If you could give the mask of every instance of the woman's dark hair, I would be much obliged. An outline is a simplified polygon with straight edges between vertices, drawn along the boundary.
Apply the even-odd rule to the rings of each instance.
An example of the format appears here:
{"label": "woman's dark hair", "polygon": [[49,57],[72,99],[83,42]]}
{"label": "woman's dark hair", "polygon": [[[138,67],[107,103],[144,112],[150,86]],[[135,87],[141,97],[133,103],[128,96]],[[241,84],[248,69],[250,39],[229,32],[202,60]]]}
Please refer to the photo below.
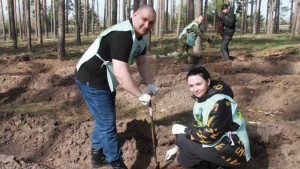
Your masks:
{"label": "woman's dark hair", "polygon": [[209,72],[203,67],[202,66],[195,68],[191,69],[187,75],[187,79],[189,76],[198,75],[199,75],[204,78],[207,82],[209,78],[210,80],[211,78]]}

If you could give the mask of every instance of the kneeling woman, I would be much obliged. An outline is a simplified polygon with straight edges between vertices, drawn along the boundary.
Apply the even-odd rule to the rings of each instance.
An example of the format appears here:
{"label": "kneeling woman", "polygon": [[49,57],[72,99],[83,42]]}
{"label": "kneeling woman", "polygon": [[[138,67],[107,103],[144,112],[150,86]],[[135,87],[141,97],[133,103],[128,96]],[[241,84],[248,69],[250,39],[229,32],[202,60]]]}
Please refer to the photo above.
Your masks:
{"label": "kneeling woman", "polygon": [[250,159],[250,152],[249,141],[245,125],[245,121],[237,107],[237,103],[233,99],[233,93],[229,85],[225,84],[222,79],[215,80],[211,80],[209,73],[203,66],[189,71],[187,77],[189,88],[193,95],[192,97],[196,100],[193,111],[195,125],[190,127],[179,124],[174,124],[172,127],[172,134],[176,134],[176,146],[173,148],[167,151],[166,158],[167,161],[179,151],[177,159],[181,166],[187,168],[195,168],[206,165],[217,167],[232,168],[239,166],[241,163]]}

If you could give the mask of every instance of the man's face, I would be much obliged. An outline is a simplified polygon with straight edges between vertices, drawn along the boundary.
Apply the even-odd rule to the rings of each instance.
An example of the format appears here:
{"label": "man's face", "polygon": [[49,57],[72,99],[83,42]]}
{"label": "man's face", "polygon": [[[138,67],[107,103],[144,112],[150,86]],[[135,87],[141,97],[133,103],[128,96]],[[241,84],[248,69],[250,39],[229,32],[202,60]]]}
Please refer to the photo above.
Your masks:
{"label": "man's face", "polygon": [[146,35],[152,28],[155,22],[155,16],[151,10],[146,9],[144,10],[138,11],[134,13],[133,20],[133,26],[136,33],[138,37],[140,37]]}
{"label": "man's face", "polygon": [[229,12],[229,8],[225,8],[224,10],[223,8],[223,13],[227,14]]}
{"label": "man's face", "polygon": [[204,21],[204,17],[202,16],[201,15],[198,19],[199,24],[200,24]]}

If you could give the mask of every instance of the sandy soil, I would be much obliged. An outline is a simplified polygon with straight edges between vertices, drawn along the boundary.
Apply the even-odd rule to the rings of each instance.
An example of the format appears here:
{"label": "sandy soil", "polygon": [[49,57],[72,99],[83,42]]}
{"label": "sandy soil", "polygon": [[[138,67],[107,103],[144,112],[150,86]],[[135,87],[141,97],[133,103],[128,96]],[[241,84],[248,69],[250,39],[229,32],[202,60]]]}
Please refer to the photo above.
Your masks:
{"label": "sandy soil", "polygon": [[[188,65],[183,62],[174,66],[172,57],[149,57],[156,83],[161,89],[159,95],[153,98],[154,108],[154,114],[157,145],[156,151],[159,168],[180,168],[176,160],[170,163],[164,161],[165,152],[174,145],[175,138],[171,134],[171,126],[174,121],[187,122],[192,112],[192,107],[194,102],[191,98],[186,81],[186,74],[190,68],[203,65],[210,71],[213,78],[221,77],[232,86],[236,100],[247,122],[247,127],[251,142],[252,160],[238,168],[249,169],[281,169],[285,168],[294,169],[300,168],[300,125],[299,121],[300,113],[300,96],[300,55],[291,56],[283,54],[273,55],[267,59],[247,57],[243,56],[243,52],[235,52],[236,60],[228,62],[222,62],[222,58],[217,54],[211,54],[210,63],[206,63],[206,59],[199,57],[194,65]],[[7,168],[42,169],[55,168],[59,169],[68,168],[80,169],[89,168],[90,150],[89,144],[91,131],[93,127],[93,119],[77,122],[64,123],[59,120],[52,119],[47,116],[28,117],[17,112],[4,112],[0,110],[0,168]],[[34,59],[21,57],[0,59],[0,104],[16,102],[33,103],[40,103],[53,105],[63,113],[70,113],[66,106],[80,108],[86,113],[87,109],[75,85],[73,73],[77,60],[63,61],[48,59]],[[151,133],[147,107],[142,107],[138,100],[122,89],[118,88],[117,96],[118,112],[121,112],[117,121],[118,133],[124,155],[125,162],[128,167],[137,169],[146,168],[154,168],[155,164],[153,156]],[[135,66],[131,66],[131,72],[136,82],[145,92],[145,88]]]}

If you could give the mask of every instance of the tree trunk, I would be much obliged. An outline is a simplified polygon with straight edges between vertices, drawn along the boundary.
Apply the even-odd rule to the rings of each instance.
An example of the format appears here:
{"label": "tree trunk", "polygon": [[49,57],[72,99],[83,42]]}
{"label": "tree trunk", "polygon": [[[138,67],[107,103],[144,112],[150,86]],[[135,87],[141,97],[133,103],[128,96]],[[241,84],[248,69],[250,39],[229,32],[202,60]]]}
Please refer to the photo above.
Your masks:
{"label": "tree trunk", "polygon": [[97,0],[97,16],[98,18],[97,29],[100,30],[100,18],[99,5],[99,1]]}
{"label": "tree trunk", "polygon": [[81,0],[78,0],[78,20],[80,28],[81,33],[83,33],[83,18],[82,15],[83,17],[82,12],[82,5]]}
{"label": "tree trunk", "polygon": [[9,8],[8,8],[10,16],[10,19],[9,19],[11,27],[11,30],[10,30],[13,42],[13,49],[17,49],[17,41],[16,32],[15,23],[14,8],[14,0],[10,0],[9,3]]}
{"label": "tree trunk", "polygon": [[171,7],[170,10],[170,31],[172,32],[174,29],[174,3],[175,5],[174,0],[170,0],[170,4],[171,2],[170,7]]}
{"label": "tree trunk", "polygon": [[122,0],[122,15],[123,13],[122,21],[125,21],[126,19],[126,0]]}
{"label": "tree trunk", "polygon": [[300,19],[299,15],[300,1],[300,0],[296,0],[295,3],[295,7],[293,21],[291,32],[291,37],[295,37],[296,35],[296,29],[299,24],[298,22],[300,22],[299,19]]}
{"label": "tree trunk", "polygon": [[214,31],[216,31],[217,17],[217,0],[215,0],[215,5],[214,3],[215,7],[214,5],[215,9],[214,20]]}
{"label": "tree trunk", "polygon": [[75,40],[77,45],[80,45],[81,43],[80,30],[79,15],[78,10],[79,12],[78,7],[79,7],[78,0],[75,0]]}
{"label": "tree trunk", "polygon": [[126,19],[129,20],[130,18],[131,4],[131,0],[127,0],[127,8]]}
{"label": "tree trunk", "polygon": [[118,3],[117,5],[117,0],[112,0],[112,25],[118,24],[117,23],[117,9]]}
{"label": "tree trunk", "polygon": [[103,23],[104,29],[106,29],[107,19],[106,20],[107,14],[107,0],[104,0],[104,20],[103,21],[104,25]]}
{"label": "tree trunk", "polygon": [[30,11],[30,0],[25,0],[25,10],[26,20],[27,40],[27,49],[30,51],[32,47],[31,42],[31,26]]}
{"label": "tree trunk", "polygon": [[269,19],[268,28],[268,33],[266,34],[273,34],[274,30],[273,18],[274,6],[274,0],[270,0],[269,18],[268,21]]}
{"label": "tree trunk", "polygon": [[65,11],[66,9],[65,13],[66,11],[65,18],[65,26],[66,24],[65,29],[66,33],[69,33],[69,24],[68,20],[69,10],[69,0],[65,0],[66,4],[65,2]]}
{"label": "tree trunk", "polygon": [[95,0],[92,0],[92,4],[91,13],[91,29],[93,35],[94,33],[94,18],[95,20],[94,16],[94,12]]}
{"label": "tree trunk", "polygon": [[10,18],[11,18],[9,10],[10,8],[10,0],[7,0],[7,4],[6,2],[7,6],[8,16],[8,30],[9,38],[12,39],[11,30],[11,25]]}
{"label": "tree trunk", "polygon": [[159,39],[162,39],[164,32],[164,6],[165,0],[160,0],[160,16],[159,31]]}
{"label": "tree trunk", "polygon": [[111,0],[107,0],[107,9],[106,7],[107,13],[107,18],[106,16],[107,20],[106,19],[107,22],[107,27],[110,27],[111,25],[111,17],[112,19],[111,14]]}
{"label": "tree trunk", "polygon": [[26,34],[27,30],[26,29],[26,13],[25,15],[26,11],[25,13],[26,8],[24,7],[26,6],[25,2],[26,4],[25,0],[21,0],[22,2],[22,9],[23,13],[22,11],[23,16],[22,14],[23,20],[23,25],[22,23],[23,31],[23,38],[24,36],[25,40],[27,40],[26,37],[27,39]]}
{"label": "tree trunk", "polygon": [[179,9],[178,17],[177,26],[176,35],[179,36],[180,32],[181,18],[182,12],[183,0],[180,0]]}
{"label": "tree trunk", "polygon": [[65,0],[59,0],[58,13],[59,11],[58,18],[58,51],[57,58],[60,59],[64,59],[65,55],[65,25],[64,27],[65,20],[64,22],[65,16]]}
{"label": "tree trunk", "polygon": [[[203,50],[202,49],[201,39],[198,35],[195,42],[195,46],[193,48],[194,53],[199,53]],[[197,18],[201,15],[202,11],[201,5],[201,1],[197,0],[196,0],[195,7],[195,13],[194,18]]]}
{"label": "tree trunk", "polygon": [[44,27],[44,31],[46,38],[49,38],[48,31],[48,26],[47,11],[47,0],[44,0],[43,7],[43,13]]}
{"label": "tree trunk", "polygon": [[21,14],[22,16],[21,11],[21,6],[20,8],[21,4],[20,6],[20,0],[18,0],[18,4],[19,18],[18,16],[19,20],[19,33],[22,40],[23,38],[23,27],[22,20],[21,17],[22,19]]}
{"label": "tree trunk", "polygon": [[256,30],[257,28],[256,32],[259,33],[260,33],[260,29],[261,17],[260,16],[261,12],[260,8],[261,10],[261,1],[263,0],[259,0],[258,9],[257,15],[258,17],[257,16]]}
{"label": "tree trunk", "polygon": [[159,31],[160,17],[160,4],[161,6],[160,0],[157,0],[157,4],[156,17],[155,31],[155,35],[158,36],[159,35]]}
{"label": "tree trunk", "polygon": [[140,0],[134,0],[134,12],[138,9],[140,5],[138,4],[140,4]]}
{"label": "tree trunk", "polygon": [[4,14],[3,9],[2,0],[0,0],[0,4],[1,14],[1,19],[2,27],[3,37],[6,42],[6,36],[5,27],[4,18]]}
{"label": "tree trunk", "polygon": [[84,12],[83,27],[84,30],[83,31],[84,35],[88,36],[89,31],[88,26],[88,19],[89,5],[89,0],[85,0],[84,8]]}
{"label": "tree trunk", "polygon": [[52,5],[52,12],[53,18],[52,16],[53,20],[53,34],[56,38],[57,37],[56,28],[56,15],[55,11],[56,13],[55,6],[55,0],[51,1],[53,2]]}
{"label": "tree trunk", "polygon": [[140,0],[139,7],[140,7],[147,4],[147,0]]}
{"label": "tree trunk", "polygon": [[165,25],[165,29],[167,33],[168,31],[168,5],[169,3],[168,2],[170,1],[166,0],[166,14],[165,19],[166,17]]}
{"label": "tree trunk", "polygon": [[269,16],[270,4],[270,0],[267,0],[267,5],[266,18],[265,27],[267,33],[268,31],[268,22]]}
{"label": "tree trunk", "polygon": [[250,18],[250,32],[253,33],[253,4],[254,6],[253,1],[257,1],[255,0],[251,0],[251,5]]}
{"label": "tree trunk", "polygon": [[258,17],[257,8],[257,0],[254,0],[254,19],[253,30],[253,34],[257,34],[256,30],[257,32],[257,23],[259,22],[257,22],[259,15]]}
{"label": "tree trunk", "polygon": [[18,26],[18,21],[17,17],[18,19],[16,9],[17,9],[16,6],[16,1],[18,0],[13,0],[13,9],[14,15],[15,27],[16,31],[15,29],[16,34],[16,38],[18,38],[18,30],[17,32],[18,27],[17,24]]}
{"label": "tree trunk", "polygon": [[[150,30],[150,31],[147,35],[147,45],[146,50],[148,53],[151,49],[151,36],[152,30]],[[148,2],[148,6],[149,5],[153,7],[153,0],[149,0]]]}
{"label": "tree trunk", "polygon": [[276,22],[275,27],[275,33],[279,33],[279,24],[280,20],[279,19],[280,15],[279,17],[280,13],[280,0],[276,0],[276,4],[275,19],[275,24]]}
{"label": "tree trunk", "polygon": [[34,0],[34,10],[35,24],[35,35],[38,40],[38,23],[37,18],[38,20],[37,11],[37,7],[38,9],[37,5],[37,1],[39,0]]}
{"label": "tree trunk", "polygon": [[291,4],[290,12],[289,25],[289,29],[291,33],[292,25],[293,11],[293,0],[290,0]]}
{"label": "tree trunk", "polygon": [[206,33],[208,25],[207,18],[207,11],[208,5],[207,7],[208,0],[205,0],[204,13],[204,24],[203,22],[204,26],[204,30]]}
{"label": "tree trunk", "polygon": [[41,12],[40,5],[40,0],[37,0],[37,11],[36,9],[37,15],[37,25],[38,31],[37,29],[38,37],[38,44],[42,44],[43,43],[42,38],[42,30],[41,17],[40,10]]}

